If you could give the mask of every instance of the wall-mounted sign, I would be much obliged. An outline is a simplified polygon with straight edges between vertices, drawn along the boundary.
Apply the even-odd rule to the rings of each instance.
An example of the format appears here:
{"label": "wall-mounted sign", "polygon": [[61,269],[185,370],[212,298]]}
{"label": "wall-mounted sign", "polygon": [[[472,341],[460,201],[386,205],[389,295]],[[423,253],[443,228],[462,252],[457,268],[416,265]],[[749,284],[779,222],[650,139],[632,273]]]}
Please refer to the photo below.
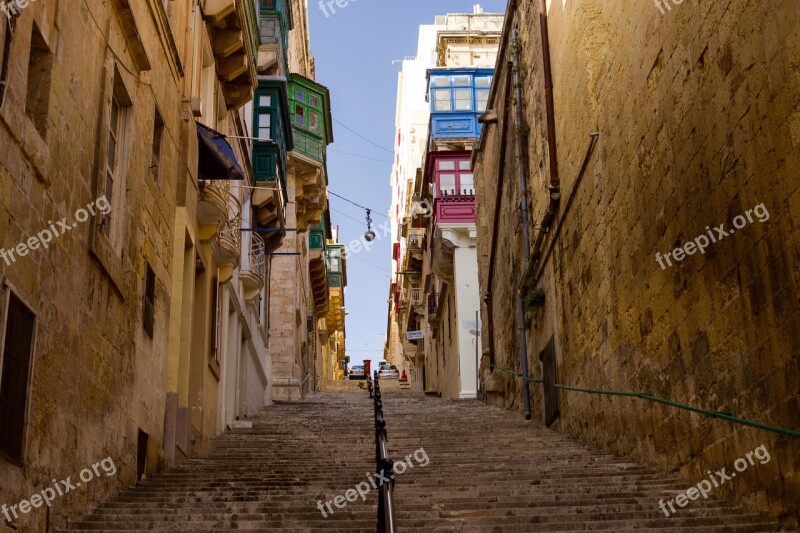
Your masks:
{"label": "wall-mounted sign", "polygon": [[423,331],[407,331],[406,336],[407,340],[421,340],[425,337]]}

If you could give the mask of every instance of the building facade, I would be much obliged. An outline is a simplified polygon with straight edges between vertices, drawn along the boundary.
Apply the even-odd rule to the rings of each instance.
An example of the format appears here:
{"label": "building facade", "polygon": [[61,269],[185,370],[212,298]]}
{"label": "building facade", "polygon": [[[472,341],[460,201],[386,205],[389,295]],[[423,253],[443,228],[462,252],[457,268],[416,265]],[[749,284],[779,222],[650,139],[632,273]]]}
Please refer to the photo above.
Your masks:
{"label": "building facade", "polygon": [[405,61],[399,80],[396,151],[397,155],[393,178],[392,221],[396,228],[387,351],[399,367],[408,369],[412,388],[455,398],[475,398],[477,391],[479,301],[477,271],[474,188],[469,153],[480,133],[478,117],[485,110],[502,23],[502,15],[485,13],[477,5],[473,14],[451,14],[437,18],[435,26],[421,26],[417,58]]}
{"label": "building facade", "polygon": [[[778,1],[676,5],[664,14],[648,3],[622,5],[590,0],[571,3],[511,1],[480,142],[475,154],[483,350],[480,384],[488,402],[529,414],[535,420],[613,453],[629,455],[696,482],[762,444],[767,446],[774,461],[717,489],[722,496],[733,494],[766,511],[797,520],[799,452],[794,439],[640,399],[559,389],[555,385],[610,391],[639,392],[793,430],[800,427],[798,307],[800,187],[796,178],[800,164],[800,75],[796,60],[800,46],[800,5]],[[544,382],[526,385],[512,371]]]}
{"label": "building facade", "polygon": [[0,19],[0,348],[0,502],[16,502],[104,460],[114,467],[43,509],[3,511],[3,521],[25,531],[45,531],[142,479],[208,449],[210,439],[228,428],[248,425],[247,418],[274,400],[317,387],[324,374],[337,377],[334,366],[344,359],[344,314],[329,303],[344,307],[345,263],[329,272],[323,260],[324,284],[316,283],[311,228],[325,225],[323,245],[335,250],[327,208],[325,146],[332,141],[329,97],[325,88],[314,82],[305,2],[276,0],[114,0],[107,2],[41,0]]}

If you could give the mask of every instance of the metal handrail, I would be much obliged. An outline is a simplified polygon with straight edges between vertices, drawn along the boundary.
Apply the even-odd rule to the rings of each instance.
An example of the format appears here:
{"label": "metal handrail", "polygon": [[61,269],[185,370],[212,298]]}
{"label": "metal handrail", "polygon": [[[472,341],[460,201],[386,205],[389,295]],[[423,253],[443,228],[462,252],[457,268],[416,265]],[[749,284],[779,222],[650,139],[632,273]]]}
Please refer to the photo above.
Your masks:
{"label": "metal handrail", "polygon": [[[376,472],[380,481],[378,505],[377,526],[377,533],[392,533],[396,532],[393,504],[394,475],[393,468],[393,462],[389,457],[387,446],[387,437],[386,424],[382,409],[382,403],[379,380],[379,373],[376,369],[373,380],[368,377],[368,388],[370,396],[374,402],[376,445]],[[384,483],[383,479],[389,479],[389,483]]]}

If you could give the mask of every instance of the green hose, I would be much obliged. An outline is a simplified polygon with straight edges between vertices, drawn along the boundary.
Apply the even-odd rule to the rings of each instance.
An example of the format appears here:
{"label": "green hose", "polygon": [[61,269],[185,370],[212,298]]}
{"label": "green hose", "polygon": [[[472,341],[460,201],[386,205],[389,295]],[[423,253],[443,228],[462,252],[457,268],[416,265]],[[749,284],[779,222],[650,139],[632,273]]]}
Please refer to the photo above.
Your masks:
{"label": "green hose", "polygon": [[[744,425],[796,438],[800,438],[800,432],[774,426],[741,418],[734,416],[730,413],[708,410],[685,404],[661,398],[645,393],[618,391],[609,391],[597,389],[592,389],[576,387],[559,384],[554,384],[554,388],[570,391],[612,396],[623,396],[639,398],[697,413],[714,418],[718,418]],[[521,378],[526,381],[534,383],[542,384],[543,380],[526,377],[510,369],[501,367],[492,363],[491,367],[516,376]]]}

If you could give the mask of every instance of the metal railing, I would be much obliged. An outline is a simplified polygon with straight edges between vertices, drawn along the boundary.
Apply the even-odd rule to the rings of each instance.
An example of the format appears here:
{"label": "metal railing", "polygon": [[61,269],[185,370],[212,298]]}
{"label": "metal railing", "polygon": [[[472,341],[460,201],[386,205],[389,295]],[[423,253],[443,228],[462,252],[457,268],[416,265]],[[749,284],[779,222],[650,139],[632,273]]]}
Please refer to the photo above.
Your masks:
{"label": "metal railing", "polygon": [[[374,401],[374,410],[376,445],[376,472],[381,483],[379,487],[378,502],[377,533],[392,533],[396,531],[394,522],[393,495],[394,484],[393,461],[388,457],[386,425],[382,409],[379,372],[375,370],[373,379],[368,379],[368,388],[370,396]],[[387,478],[389,483],[383,483]]]}
{"label": "metal railing", "polygon": [[422,290],[419,288],[413,287],[410,292],[411,296],[411,301],[412,305],[422,305]]}
{"label": "metal railing", "polygon": [[248,232],[245,238],[246,253],[243,257],[242,266],[242,270],[250,272],[259,279],[262,285],[266,277],[266,247],[265,242],[262,236],[255,232]]}

